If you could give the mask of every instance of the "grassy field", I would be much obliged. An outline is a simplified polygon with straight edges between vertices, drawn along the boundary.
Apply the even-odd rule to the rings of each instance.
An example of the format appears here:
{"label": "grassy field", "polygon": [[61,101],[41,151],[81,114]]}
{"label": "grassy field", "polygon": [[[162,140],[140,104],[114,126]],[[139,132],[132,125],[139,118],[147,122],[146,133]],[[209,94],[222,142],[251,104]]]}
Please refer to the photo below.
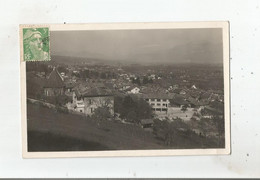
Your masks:
{"label": "grassy field", "polygon": [[96,121],[79,115],[62,113],[39,105],[28,103],[27,105],[28,141],[28,151],[70,151],[109,150],[122,150],[145,149],[159,149],[166,148],[163,142],[155,138],[152,133],[146,132],[139,125],[123,124],[119,122],[105,121]]}
{"label": "grassy field", "polygon": [[109,150],[109,148],[98,143],[84,140],[83,139],[79,139],[64,135],[60,135],[53,133],[47,132],[33,131],[29,131],[28,134],[28,140],[29,138],[28,146],[29,151],[37,152],[38,151],[42,152],[47,151],[74,151],[91,150],[95,151],[97,150],[104,149]]}
{"label": "grassy field", "polygon": [[205,148],[215,148],[224,146],[224,144],[220,145],[216,138],[207,138],[199,136],[194,133],[188,134],[181,131],[176,133],[173,143],[166,145],[164,140],[158,137],[155,137],[151,132],[147,132],[139,126],[134,124],[124,124],[119,122],[104,120],[106,121],[97,121],[80,115],[58,112],[56,110],[52,109],[28,102],[27,105],[27,112],[28,142],[28,151],[77,151],[124,150],[160,149],[182,149]]}

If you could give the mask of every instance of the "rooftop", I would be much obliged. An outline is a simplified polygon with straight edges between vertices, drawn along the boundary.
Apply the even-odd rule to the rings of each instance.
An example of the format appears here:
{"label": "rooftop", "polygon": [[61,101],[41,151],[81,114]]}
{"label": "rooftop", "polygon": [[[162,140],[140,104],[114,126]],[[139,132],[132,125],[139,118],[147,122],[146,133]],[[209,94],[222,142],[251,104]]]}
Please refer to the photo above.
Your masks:
{"label": "rooftop", "polygon": [[81,91],[78,89],[75,90],[76,95],[79,97],[79,96],[84,97],[93,97],[108,96],[113,96],[112,93],[112,91],[106,88],[100,87],[91,87],[93,88],[86,89],[83,91]]}
{"label": "rooftop", "polygon": [[49,76],[46,80],[44,86],[44,87],[55,88],[60,88],[64,87],[64,82],[62,81],[64,81],[62,77],[56,68],[54,67],[53,71],[51,72]]}
{"label": "rooftop", "polygon": [[157,93],[142,94],[142,97],[146,99],[149,99],[147,98],[152,99],[171,99],[175,96],[173,94],[169,94],[157,92]]}

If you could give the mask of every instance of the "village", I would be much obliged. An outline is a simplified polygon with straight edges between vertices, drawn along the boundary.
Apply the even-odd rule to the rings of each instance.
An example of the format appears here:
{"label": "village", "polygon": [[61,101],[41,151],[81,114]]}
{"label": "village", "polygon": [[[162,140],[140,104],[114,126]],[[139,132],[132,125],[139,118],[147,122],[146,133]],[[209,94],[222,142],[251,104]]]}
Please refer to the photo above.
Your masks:
{"label": "village", "polygon": [[[166,67],[145,66],[141,68],[139,65],[122,66],[98,65],[80,65],[70,66],[62,64],[43,64],[36,67],[32,67],[33,71],[27,71],[27,84],[30,88],[27,92],[28,98],[36,99],[58,105],[64,108],[70,113],[82,115],[99,119],[113,119],[125,123],[132,123],[139,124],[144,130],[153,132],[155,122],[160,121],[174,122],[178,120],[190,126],[192,131],[199,135],[218,137],[223,136],[224,126],[214,125],[214,121],[220,121],[222,124],[224,117],[224,100],[223,87],[219,86],[220,82],[213,83],[211,88],[209,83],[216,77],[220,79],[223,77],[221,70],[213,69],[196,70],[196,78],[191,76],[195,73],[185,67],[172,68]],[[33,79],[41,83],[38,85],[34,85]],[[200,78],[202,82],[197,82]]]}

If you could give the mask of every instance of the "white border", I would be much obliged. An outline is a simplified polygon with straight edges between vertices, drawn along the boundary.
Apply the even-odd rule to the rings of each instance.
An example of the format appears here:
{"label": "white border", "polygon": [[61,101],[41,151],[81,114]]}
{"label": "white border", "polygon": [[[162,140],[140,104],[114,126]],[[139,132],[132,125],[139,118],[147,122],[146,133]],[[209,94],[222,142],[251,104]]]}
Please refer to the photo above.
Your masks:
{"label": "white border", "polygon": [[[183,22],[179,23],[119,23],[87,24],[59,24],[37,25],[20,25],[20,45],[22,45],[22,37],[21,30],[24,27],[44,27],[49,26],[51,35],[51,31],[64,31],[95,30],[111,30],[144,29],[171,29],[214,28],[222,28],[223,42],[223,50],[224,84],[224,91],[225,113],[225,148],[213,149],[183,149],[150,150],[128,150],[106,151],[85,151],[47,152],[28,152],[27,147],[27,125],[26,118],[27,120],[26,97],[26,81],[25,62],[21,61],[20,63],[21,71],[21,101],[22,123],[22,139],[23,147],[22,145],[23,155],[24,158],[50,158],[57,157],[55,158],[68,157],[102,157],[133,156],[161,156],[184,155],[222,155],[231,153],[230,142],[230,88],[229,45],[229,22]],[[20,46],[20,57],[24,57],[23,56],[22,46]]]}

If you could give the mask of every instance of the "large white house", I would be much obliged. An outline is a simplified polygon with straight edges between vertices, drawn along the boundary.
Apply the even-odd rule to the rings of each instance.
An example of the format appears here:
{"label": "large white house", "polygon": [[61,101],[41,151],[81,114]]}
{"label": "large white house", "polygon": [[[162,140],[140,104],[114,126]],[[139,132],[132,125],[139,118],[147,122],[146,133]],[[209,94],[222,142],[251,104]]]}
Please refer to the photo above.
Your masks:
{"label": "large white house", "polygon": [[164,115],[166,116],[168,112],[168,110],[170,103],[170,99],[173,98],[169,95],[163,94],[159,94],[159,93],[157,94],[145,95],[143,96],[147,103],[151,106],[154,113],[158,115]]}

